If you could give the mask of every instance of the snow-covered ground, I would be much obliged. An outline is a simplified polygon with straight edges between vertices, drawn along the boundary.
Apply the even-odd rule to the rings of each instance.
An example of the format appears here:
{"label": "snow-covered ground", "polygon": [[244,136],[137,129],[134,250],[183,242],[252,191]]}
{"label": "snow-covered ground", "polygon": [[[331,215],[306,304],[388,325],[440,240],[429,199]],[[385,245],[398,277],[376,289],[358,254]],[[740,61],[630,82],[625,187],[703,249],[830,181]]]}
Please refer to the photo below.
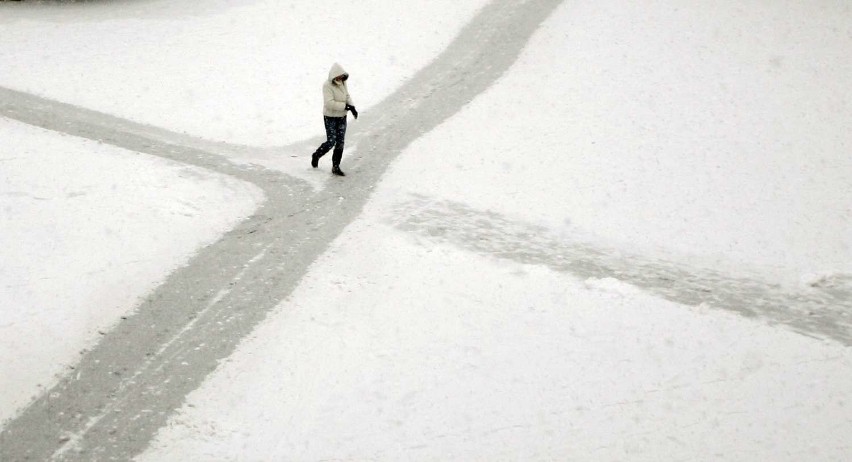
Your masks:
{"label": "snow-covered ground", "polygon": [[0,85],[213,140],[252,145],[277,146],[322,134],[320,86],[333,62],[339,61],[350,74],[354,101],[362,112],[383,98],[439,53],[486,0],[396,2],[384,0],[325,0],[321,3],[302,0],[207,0],[200,2],[160,0],[5,6],[0,17],[0,26],[17,44],[0,50]]}
{"label": "snow-covered ground", "polygon": [[255,209],[264,196],[256,187],[227,176],[106,145],[59,134],[0,118],[0,243],[0,387],[0,422],[10,417],[36,393],[54,383],[54,375],[63,373],[77,362],[79,352],[96,342],[100,332],[106,331],[139,303],[140,299],[201,247],[214,241]]}
{"label": "snow-covered ground", "polygon": [[[221,460],[595,460],[840,460],[848,451],[852,427],[848,385],[852,379],[852,352],[840,347],[717,312],[693,309],[656,299],[611,280],[579,281],[542,267],[521,265],[442,246],[427,246],[389,227],[385,210],[377,203],[335,243],[292,296],[191,398],[140,461]],[[393,199],[390,189],[382,188],[381,199]],[[405,177],[391,176],[387,183],[403,182]]]}
{"label": "snow-covered ground", "polygon": [[397,166],[409,190],[515,216],[573,234],[583,232],[633,251],[681,255],[731,269],[756,266],[779,282],[798,283],[815,275],[852,272],[852,133],[847,126],[852,117],[852,59],[852,14],[845,4],[790,2],[776,4],[725,2],[685,7],[668,1],[634,3],[615,1],[565,3],[508,75],[451,122],[421,138]]}
{"label": "snow-covered ground", "polygon": [[[238,1],[178,2],[157,0],[140,2],[3,4],[0,25],[18,44],[0,49],[0,85],[211,140],[258,145],[287,143],[322,134],[320,86],[332,61],[340,59],[351,73],[362,111],[391,91],[440,52],[483,2],[424,2],[415,6],[392,2],[323,2]],[[215,240],[253,210],[263,198],[257,189],[229,178],[139,154],[2,120],[0,204],[4,247],[0,256],[0,358],[0,423],[76,361],[77,354],[131,309],[161,280],[203,246]],[[345,12],[350,21],[336,22],[329,11]],[[437,14],[452,6],[453,16]],[[425,24],[423,16],[438,19]]]}
{"label": "snow-covered ground", "polygon": [[747,266],[769,278],[795,282],[812,272],[851,272],[852,161],[845,150],[852,138],[843,128],[852,113],[841,87],[852,82],[852,73],[843,55],[851,49],[848,9],[788,11],[792,5],[743,6],[732,3],[678,8],[669,2],[635,5],[614,1],[566,3],[547,21],[511,72],[461,113],[411,146],[386,176],[365,213],[315,266],[294,295],[196,392],[141,460],[227,459],[346,460],[842,460],[852,449],[852,409],[848,405],[852,350],[725,313],[682,306],[652,297],[612,279],[581,281],[547,269],[433,244],[397,229],[393,212],[410,194],[496,212],[519,221],[546,225],[556,233],[595,236],[633,252],[644,251],[727,267]]}
{"label": "snow-covered ground", "polygon": [[[409,147],[389,170],[362,214],[317,262],[291,297],[192,395],[139,460],[494,460],[843,460],[852,450],[852,349],[727,313],[665,301],[613,279],[581,280],[549,268],[476,253],[404,231],[395,215],[413,197],[496,213],[508,220],[543,226],[555,235],[576,236],[635,253],[760,275],[765,279],[795,286],[816,274],[852,274],[852,147],[850,86],[852,82],[852,10],[842,2],[783,2],[748,4],[726,0],[700,6],[665,0],[641,3],[609,0],[564,3],[542,26],[512,70],[456,116]],[[334,2],[334,12],[354,20],[340,27],[340,41],[325,33],[332,17],[310,2],[218,1],[201,6],[159,1],[127,3],[120,18],[90,6],[9,10],[0,22],[22,38],[24,50],[0,49],[0,84],[200,136],[258,145],[285,144],[316,134],[317,77],[324,78],[331,53],[353,72],[359,99],[367,109],[430,60],[483,2],[464,2],[458,15],[440,14],[455,2]],[[4,122],[2,129],[47,153],[83,150],[126,166],[127,182],[151,183],[133,163],[144,157]],[[121,213],[134,217],[153,208],[180,209],[180,199],[204,210],[201,199],[152,197],[151,203],[128,199],[138,187],[102,200],[122,202]],[[3,275],[2,288],[20,284],[42,297],[62,297],[62,286],[38,280],[56,265],[46,264],[24,274]],[[110,287],[87,272],[114,264],[79,258],[62,269],[90,287]],[[143,223],[115,244],[148,251],[156,225]],[[1,187],[23,181],[22,191],[39,191],[38,167],[24,162]],[[237,190],[248,209],[257,197],[234,182],[203,193],[213,203]],[[85,237],[106,227],[99,199],[84,206],[95,217]],[[47,235],[13,252],[24,259],[52,241]],[[102,244],[94,239],[73,243],[74,253],[88,254]],[[181,258],[177,250],[159,260],[159,277]],[[86,177],[97,191],[113,187],[109,180]],[[190,170],[159,161],[163,175]],[[201,175],[188,180],[202,187],[218,179]],[[13,314],[4,299],[0,329]],[[144,293],[158,277],[134,281]],[[60,223],[80,210],[63,206]],[[36,215],[33,198],[22,213]],[[2,366],[14,365],[4,350]],[[218,218],[225,225],[240,213]],[[7,239],[22,241],[22,230]]]}

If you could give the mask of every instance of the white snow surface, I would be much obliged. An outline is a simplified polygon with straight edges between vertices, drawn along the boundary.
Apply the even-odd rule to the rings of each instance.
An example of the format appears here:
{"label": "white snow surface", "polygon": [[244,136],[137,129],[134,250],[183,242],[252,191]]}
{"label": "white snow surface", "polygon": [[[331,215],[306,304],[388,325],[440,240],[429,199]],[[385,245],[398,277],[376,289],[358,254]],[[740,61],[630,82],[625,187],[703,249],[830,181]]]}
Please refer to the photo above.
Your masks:
{"label": "white snow surface", "polygon": [[355,105],[363,112],[386,96],[439,53],[486,0],[438,0],[407,2],[380,0],[322,0],[218,0],[192,1],[151,0],[3,6],[0,22],[4,35],[15,38],[16,46],[0,48],[0,85],[212,140],[252,145],[278,146],[323,134],[321,85],[336,60],[351,74],[349,84]]}
{"label": "white snow surface", "polygon": [[732,316],[662,302],[615,281],[579,281],[537,266],[524,266],[466,254],[451,247],[428,247],[387,227],[377,205],[346,231],[288,301],[197,391],[139,461],[219,460],[604,460],[840,460],[850,449],[849,383],[852,378],[852,354],[846,349]]}
{"label": "white snow surface", "polygon": [[314,266],[295,292],[190,398],[139,461],[216,460],[705,460],[839,461],[852,452],[852,410],[849,406],[852,360],[851,349],[706,307],[687,307],[656,298],[613,278],[582,280],[544,268],[472,253],[401,231],[393,210],[411,194],[461,203],[560,233],[594,238],[629,251],[731,268],[745,265],[772,280],[793,281],[809,272],[850,272],[850,132],[843,128],[851,116],[847,88],[852,79],[848,62],[850,9],[842,4],[716,2],[706,6],[667,1],[638,4],[612,0],[601,2],[566,2],[544,23],[516,65],[497,84],[453,118],[412,145],[389,170],[363,214]]}
{"label": "white snow surface", "polygon": [[[294,293],[194,392],[139,460],[708,460],[839,461],[852,454],[852,352],[850,348],[705,307],[686,307],[651,296],[614,278],[583,280],[548,269],[438,244],[398,228],[394,208],[412,194],[466,206],[650,257],[659,256],[735,271],[746,267],[772,281],[795,284],[811,274],[852,274],[852,135],[847,126],[852,117],[852,9],[842,1],[715,2],[706,5],[660,0],[638,3],[606,0],[564,2],[540,29],[510,72],[453,118],[411,145],[390,169],[363,213],[315,264]],[[150,1],[109,3],[3,6],[0,25],[17,43],[0,51],[2,85],[202,137],[252,145],[285,145],[319,133],[319,84],[335,59],[350,71],[354,96],[362,112],[391,92],[439,52],[484,2],[306,2],[269,0],[185,2]],[[192,168],[3,121],[0,134],[16,141],[0,148],[2,242],[19,242],[2,250],[0,317],[0,421],[73,360],[76,354],[205,240],[213,240],[261,200],[257,192],[238,182]],[[75,342],[38,352],[25,336],[75,329]],[[26,368],[17,358],[26,346],[34,348]],[[19,314],[20,299],[40,302]]]}
{"label": "white snow surface", "polygon": [[[258,1],[211,0],[204,2],[146,1],[2,4],[0,26],[7,35],[16,37],[16,46],[0,48],[0,85],[207,139],[261,145],[290,143],[322,134],[320,87],[332,62],[339,60],[352,75],[351,86],[362,111],[389,93],[436,55],[485,1],[404,3],[375,1],[358,2]],[[3,243],[0,277],[0,423],[74,363],[82,349],[86,348],[180,264],[188,260],[197,249],[215,240],[258,206],[263,194],[254,187],[224,176],[84,140],[57,135],[3,120],[0,152]],[[294,164],[289,161],[271,166],[285,170]]]}
{"label": "white snow surface", "polygon": [[55,374],[62,374],[79,359],[79,354],[139,303],[140,299],[201,247],[212,242],[253,211],[263,199],[263,193],[254,186],[223,175],[83,139],[63,135],[0,118],[0,258],[0,422],[10,417],[39,391],[53,384]]}
{"label": "white snow surface", "polygon": [[598,2],[566,2],[541,31],[511,71],[449,123],[421,138],[396,165],[411,190],[534,221],[574,235],[582,233],[634,252],[669,255],[732,271],[755,269],[782,283],[799,284],[818,274],[852,273],[852,91],[852,13],[847,3],[820,2],[818,8],[807,2],[723,2],[686,6],[674,1],[630,2],[611,0]]}

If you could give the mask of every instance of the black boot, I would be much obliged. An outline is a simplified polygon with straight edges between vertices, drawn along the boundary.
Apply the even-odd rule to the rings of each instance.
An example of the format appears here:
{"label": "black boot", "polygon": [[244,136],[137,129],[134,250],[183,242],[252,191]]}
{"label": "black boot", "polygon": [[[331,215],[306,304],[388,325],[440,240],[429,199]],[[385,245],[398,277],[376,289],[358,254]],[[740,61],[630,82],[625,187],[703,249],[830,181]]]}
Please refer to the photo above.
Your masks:
{"label": "black boot", "polygon": [[312,155],[311,164],[313,168],[317,168],[319,160],[332,148],[333,144],[329,140],[319,146],[316,151]]}
{"label": "black boot", "polygon": [[326,153],[322,151],[322,146],[318,149],[312,154],[311,165],[313,168],[317,168],[318,166],[319,159]]}
{"label": "black boot", "polygon": [[341,161],[344,147],[342,143],[338,143],[334,148],[332,158],[333,167],[332,169],[332,173],[339,176],[345,176],[345,174],[340,170],[339,165]]}

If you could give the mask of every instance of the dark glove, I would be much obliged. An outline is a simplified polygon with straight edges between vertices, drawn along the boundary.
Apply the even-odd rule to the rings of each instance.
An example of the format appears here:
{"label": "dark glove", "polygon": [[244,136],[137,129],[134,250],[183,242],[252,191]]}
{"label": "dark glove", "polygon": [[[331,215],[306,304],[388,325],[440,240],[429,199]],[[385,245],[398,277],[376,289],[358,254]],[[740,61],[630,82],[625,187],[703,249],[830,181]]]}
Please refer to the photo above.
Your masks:
{"label": "dark glove", "polygon": [[347,104],[346,106],[346,110],[350,111],[357,120],[358,117],[358,112],[354,106]]}

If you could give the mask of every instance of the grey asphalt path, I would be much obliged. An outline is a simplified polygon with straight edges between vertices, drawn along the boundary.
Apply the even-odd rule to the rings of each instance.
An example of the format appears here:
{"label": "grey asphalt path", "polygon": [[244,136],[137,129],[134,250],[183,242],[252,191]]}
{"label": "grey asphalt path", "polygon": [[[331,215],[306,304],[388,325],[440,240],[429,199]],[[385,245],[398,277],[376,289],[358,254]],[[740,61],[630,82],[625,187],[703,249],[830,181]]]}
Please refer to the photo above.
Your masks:
{"label": "grey asphalt path", "polygon": [[[265,316],[291,293],[315,260],[358,214],[389,164],[406,146],[454,114],[492,84],[514,62],[530,36],[562,0],[496,0],[479,12],[445,51],[397,91],[350,125],[349,145],[358,144],[358,158],[344,159],[347,178],[331,178],[320,191],[303,181],[262,167],[238,165],[228,160],[229,155],[251,153],[252,148],[209,142],[0,87],[0,115],[36,126],[190,164],[237,177],[261,187],[267,199],[257,211],[215,243],[201,250],[187,265],[174,272],[133,313],[114,327],[54,386],[46,391],[0,430],[0,461],[43,460],[128,460],[145,449],[156,432],[185,399]],[[312,141],[291,144],[313,149]]]}
{"label": "grey asphalt path", "polygon": [[680,261],[649,257],[580,240],[570,240],[541,227],[508,219],[493,212],[477,210],[463,204],[412,195],[396,204],[389,219],[397,228],[435,242],[447,243],[472,252],[526,264],[542,265],[581,279],[596,278],[615,278],[662,298],[681,304],[728,311],[769,324],[783,326],[801,334],[852,346],[852,275],[836,275],[819,280],[806,287],[791,289],[746,273],[735,275],[708,268],[702,268]]}

